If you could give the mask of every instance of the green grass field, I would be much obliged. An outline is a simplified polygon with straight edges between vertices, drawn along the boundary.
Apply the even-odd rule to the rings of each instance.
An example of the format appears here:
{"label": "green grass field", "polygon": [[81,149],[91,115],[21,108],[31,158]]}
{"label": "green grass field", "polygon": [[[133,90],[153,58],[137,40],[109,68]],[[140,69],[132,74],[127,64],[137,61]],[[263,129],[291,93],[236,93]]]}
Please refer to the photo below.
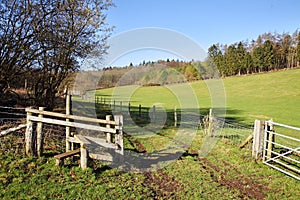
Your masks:
{"label": "green grass field", "polygon": [[251,158],[249,150],[245,149],[241,150],[220,140],[218,143],[207,157],[199,159],[192,149],[198,149],[201,144],[203,139],[201,135],[197,135],[189,151],[180,158],[164,168],[156,171],[143,173],[123,172],[116,169],[112,169],[99,162],[91,162],[87,170],[82,170],[75,162],[67,161],[63,167],[56,167],[54,159],[48,154],[41,158],[25,158],[12,152],[1,152],[0,157],[0,199],[6,199],[124,199],[241,199],[298,199],[300,186],[298,181],[268,167],[260,162],[256,162]]}
{"label": "green grass field", "polygon": [[[224,86],[226,97],[226,105],[227,113],[226,117],[235,119],[242,123],[248,124],[253,124],[255,119],[261,119],[263,120],[272,119],[277,122],[300,127],[300,108],[299,104],[300,100],[300,69],[291,70],[236,77],[231,77],[223,79]],[[126,93],[126,100],[130,99],[131,104],[137,106],[140,104],[146,107],[150,107],[155,103],[163,105],[167,109],[173,109],[175,105],[180,108],[178,99],[172,91],[180,91],[190,87],[180,85],[171,85],[167,87],[162,86],[154,87],[148,87],[128,86],[117,88],[118,89],[112,88],[96,91],[96,95],[108,98],[113,94],[114,98],[119,101],[125,100],[121,97]],[[194,91],[198,101],[200,109],[203,108],[211,108],[211,100],[207,86],[212,80],[205,81],[199,81],[190,83],[190,86]],[[128,91],[134,91],[129,93]]]}
{"label": "green grass field", "polygon": [[[16,140],[12,135],[0,138],[1,144],[8,147],[0,150],[0,199],[7,199],[141,199],[292,199],[299,199],[300,185],[298,181],[265,165],[260,161],[252,160],[250,148],[240,149],[225,138],[219,140],[207,156],[203,158],[198,157],[199,150],[205,139],[202,130],[198,130],[192,144],[183,155],[164,168],[156,171],[142,173],[122,172],[96,161],[90,162],[88,170],[81,170],[76,163],[68,159],[63,167],[56,167],[52,150],[47,150],[43,158],[26,158],[10,146]],[[300,115],[299,105],[300,95],[300,69],[294,70],[229,78],[223,79],[224,87],[226,91],[226,98],[227,118],[244,125],[252,125],[255,119],[268,119],[273,118],[274,121],[300,127],[299,119]],[[149,108],[154,104],[163,106],[167,110],[173,109],[175,105],[180,109],[180,102],[173,91],[181,91],[180,95],[184,95],[188,88],[182,85],[173,85],[166,87],[140,87],[128,86],[95,91],[97,95],[110,99],[112,94],[116,101],[131,102],[132,106],[142,105]],[[151,152],[164,146],[171,140],[178,129],[172,127],[165,127],[154,136],[137,140],[127,135],[124,139],[125,150],[140,152],[144,151]],[[206,112],[211,106],[211,100],[205,81],[198,81],[190,84],[196,95],[201,111]],[[195,105],[190,99],[190,103],[186,105]]]}

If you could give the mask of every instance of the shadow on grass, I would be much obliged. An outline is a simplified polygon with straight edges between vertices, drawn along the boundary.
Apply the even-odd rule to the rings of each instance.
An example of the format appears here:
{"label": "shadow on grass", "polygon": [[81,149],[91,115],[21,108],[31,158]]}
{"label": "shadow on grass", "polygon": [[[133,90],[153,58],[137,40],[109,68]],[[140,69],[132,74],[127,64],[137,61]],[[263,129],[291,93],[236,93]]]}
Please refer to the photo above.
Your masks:
{"label": "shadow on grass", "polygon": [[[180,126],[182,121],[184,124],[190,120],[195,123],[202,122],[204,117],[205,117],[209,114],[210,108],[206,108],[194,109],[195,108],[180,109],[178,108],[175,112],[174,109],[162,110],[159,108],[152,107],[134,106],[128,104],[130,103],[123,103],[123,105],[118,104],[110,104],[113,102],[109,102],[103,103],[104,102],[96,103],[82,102],[74,101],[73,106],[76,110],[72,112],[76,115],[91,116],[89,117],[97,116],[97,118],[104,119],[106,115],[119,115],[119,114],[124,116],[124,124],[126,127],[126,122],[133,122],[138,126],[143,127],[153,122],[156,118],[159,119],[166,115],[164,126],[166,127],[170,127],[174,126],[175,122],[175,115],[176,113],[177,121],[177,125]],[[239,117],[243,112],[242,110],[234,109],[229,109],[223,110],[219,108],[214,108],[212,113],[222,113],[222,115],[226,114],[226,116],[214,116],[221,119],[228,123],[245,127],[249,127],[250,125],[245,123],[245,118]]]}

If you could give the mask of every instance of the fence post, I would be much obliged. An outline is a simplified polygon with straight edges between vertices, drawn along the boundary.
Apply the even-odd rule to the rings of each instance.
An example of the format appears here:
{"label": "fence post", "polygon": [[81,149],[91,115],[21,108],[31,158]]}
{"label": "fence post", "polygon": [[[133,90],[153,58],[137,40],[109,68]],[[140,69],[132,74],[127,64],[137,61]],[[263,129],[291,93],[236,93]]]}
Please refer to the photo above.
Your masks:
{"label": "fence post", "polygon": [[141,117],[141,104],[139,104],[139,117]]}
{"label": "fence post", "polygon": [[213,117],[213,113],[211,108],[209,111],[208,126],[208,128],[207,133],[208,131],[208,136],[213,136],[212,129]]}
{"label": "fence post", "polygon": [[86,144],[81,143],[80,150],[80,165],[82,169],[86,169],[87,168],[88,158],[88,151],[85,145]]}
{"label": "fence post", "polygon": [[122,101],[120,101],[120,110],[122,113]]}
{"label": "fence post", "polygon": [[[106,141],[107,143],[111,143],[112,141],[111,133],[106,133]],[[106,120],[107,122],[111,121],[111,115],[106,115]],[[111,128],[110,124],[107,124],[106,126],[107,128]]]}
{"label": "fence post", "polygon": [[153,106],[153,119],[155,122],[156,114],[156,108],[154,104]]}
{"label": "fence post", "polygon": [[34,145],[33,140],[33,122],[28,118],[33,115],[32,114],[31,112],[27,112],[27,125],[25,135],[25,152],[27,156],[29,156],[33,155],[33,149]]}
{"label": "fence post", "polygon": [[123,116],[121,115],[116,115],[115,114],[114,119],[117,125],[116,124],[115,129],[119,130],[118,131],[116,135],[115,133],[115,143],[118,145],[119,149],[115,151],[123,156]]}
{"label": "fence post", "polygon": [[[67,91],[66,100],[66,115],[70,115],[71,113],[71,96]],[[67,138],[70,137],[70,127],[66,126],[66,152],[67,152],[71,149],[70,147],[70,143]],[[70,121],[67,117],[66,120],[66,122],[69,122]]]}
{"label": "fence post", "polygon": [[252,152],[252,156],[254,159],[258,159],[262,156],[263,144],[264,126],[264,121],[260,120],[255,120],[254,124],[253,141]]}
{"label": "fence post", "polygon": [[267,146],[267,156],[268,158],[272,158],[272,153],[274,146],[273,142],[275,142],[275,138],[273,133],[272,132],[274,131],[274,127],[272,123],[273,122],[272,118],[270,121],[271,123],[266,122],[266,126],[267,130],[266,135],[267,133],[267,141],[268,139]]}
{"label": "fence post", "polygon": [[129,101],[128,106],[128,112],[130,116],[130,112],[131,106]]}
{"label": "fence post", "polygon": [[174,110],[174,127],[177,127],[177,108],[175,105]]}
{"label": "fence post", "polygon": [[[41,156],[43,152],[43,146],[44,136],[42,128],[43,130],[43,124],[42,122],[38,122],[37,125],[36,129],[37,135],[37,153],[38,157],[42,157]],[[44,111],[44,107],[39,107],[39,111]],[[39,114],[38,116],[39,118],[43,118],[43,114]]]}
{"label": "fence post", "polygon": [[113,105],[113,109],[115,112],[116,107],[116,103],[114,98]]}

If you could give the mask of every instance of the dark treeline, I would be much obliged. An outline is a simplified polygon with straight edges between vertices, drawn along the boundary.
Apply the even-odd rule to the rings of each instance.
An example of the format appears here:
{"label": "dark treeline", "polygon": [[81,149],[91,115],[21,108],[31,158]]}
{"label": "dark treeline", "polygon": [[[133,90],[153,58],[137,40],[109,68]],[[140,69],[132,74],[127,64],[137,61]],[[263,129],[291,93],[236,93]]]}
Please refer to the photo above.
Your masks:
{"label": "dark treeline", "polygon": [[105,54],[108,47],[106,41],[109,36],[112,29],[106,22],[106,11],[115,4],[110,0],[29,0],[23,1],[7,0],[1,1],[0,8],[0,105],[13,105],[17,103],[34,105],[35,106],[43,106],[50,110],[54,108],[56,104],[55,102],[59,96],[59,90],[67,76],[81,69],[80,68],[80,62],[88,57],[93,56],[100,58]]}
{"label": "dark treeline", "polygon": [[257,39],[250,42],[248,40],[229,45],[217,44],[212,45],[208,50],[209,58],[219,70],[219,71],[223,77],[237,75],[256,73],[284,69],[299,67],[300,55],[300,35],[298,31],[295,31],[292,35],[285,33],[282,34],[274,33],[275,34],[267,33],[259,35]]}

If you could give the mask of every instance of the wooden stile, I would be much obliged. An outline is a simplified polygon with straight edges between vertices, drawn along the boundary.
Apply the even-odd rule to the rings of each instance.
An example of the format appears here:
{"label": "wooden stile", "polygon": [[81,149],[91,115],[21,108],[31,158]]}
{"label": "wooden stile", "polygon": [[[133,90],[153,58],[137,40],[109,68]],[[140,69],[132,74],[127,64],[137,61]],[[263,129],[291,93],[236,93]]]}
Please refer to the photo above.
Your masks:
{"label": "wooden stile", "polygon": [[[66,149],[66,153],[55,156],[57,166],[63,164],[65,158],[67,158],[79,153],[80,150],[80,164],[83,169],[87,168],[87,164],[89,156],[89,148],[93,149],[101,147],[102,148],[108,149],[108,153],[111,152],[111,155],[107,154],[100,154],[96,152],[90,153],[91,157],[103,160],[113,161],[114,157],[112,156],[117,156],[119,160],[121,158],[117,155],[123,155],[123,133],[122,129],[123,123],[123,116],[119,115],[115,117],[113,122],[110,115],[107,116],[105,120],[100,120],[102,126],[99,126],[99,123],[94,125],[89,123],[84,123],[85,119],[88,122],[99,122],[99,120],[85,117],[75,116],[68,114],[62,114],[46,111],[42,108],[37,109],[27,108],[27,118],[25,138],[26,146],[26,155],[36,155],[36,149],[37,151],[37,155],[41,157],[43,150],[43,123],[54,124],[69,127],[81,128],[85,129],[98,131],[102,133],[106,133],[107,137],[106,139],[95,137],[85,136],[70,134],[66,134],[66,145],[69,145]],[[37,121],[37,130],[38,136],[39,137],[35,138],[33,130],[33,123]],[[81,122],[72,122],[68,121],[63,117],[68,117],[68,119],[81,119]],[[71,146],[77,147],[73,144],[80,144],[79,150],[70,149],[70,145]],[[114,134],[115,138],[112,142],[112,134]],[[104,122],[106,122],[106,126],[103,126]],[[33,114],[38,114],[38,116],[34,116]],[[49,118],[53,116],[56,118]]]}

